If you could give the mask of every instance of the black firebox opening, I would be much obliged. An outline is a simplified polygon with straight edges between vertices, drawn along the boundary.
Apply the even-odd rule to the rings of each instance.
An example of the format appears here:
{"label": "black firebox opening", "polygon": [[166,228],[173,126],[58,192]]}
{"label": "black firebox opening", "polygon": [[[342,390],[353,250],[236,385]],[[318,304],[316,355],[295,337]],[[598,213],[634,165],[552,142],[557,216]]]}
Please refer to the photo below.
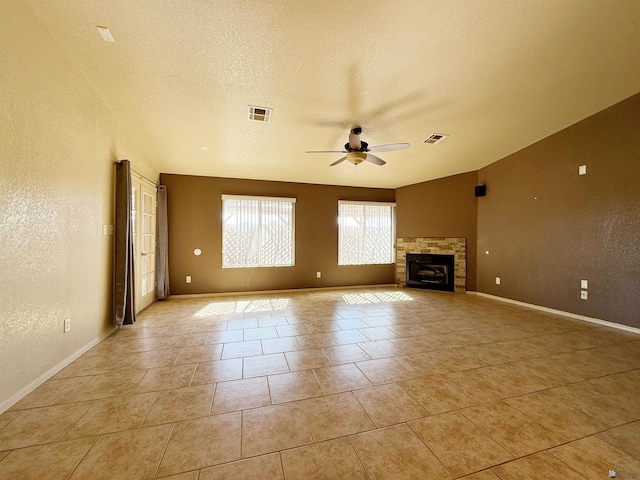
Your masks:
{"label": "black firebox opening", "polygon": [[406,263],[407,287],[429,289],[434,290],[455,292],[455,286],[454,255],[432,254],[416,254],[406,253]]}

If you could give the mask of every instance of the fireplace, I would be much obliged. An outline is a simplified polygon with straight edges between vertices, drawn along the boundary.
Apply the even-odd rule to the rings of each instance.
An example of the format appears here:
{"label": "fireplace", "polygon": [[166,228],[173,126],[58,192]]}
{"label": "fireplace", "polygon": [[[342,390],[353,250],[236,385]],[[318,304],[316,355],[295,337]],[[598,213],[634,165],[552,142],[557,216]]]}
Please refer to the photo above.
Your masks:
{"label": "fireplace", "polygon": [[406,287],[455,292],[455,262],[454,255],[438,254],[424,254],[406,253]]}
{"label": "fireplace", "polygon": [[[466,239],[463,237],[398,237],[396,240],[396,282],[399,287],[406,287],[409,269],[406,255],[411,254],[449,255],[454,257],[453,279],[454,285],[453,291],[457,293],[465,293],[466,289]],[[447,264],[437,263],[441,266]],[[428,289],[428,284],[424,283]]]}

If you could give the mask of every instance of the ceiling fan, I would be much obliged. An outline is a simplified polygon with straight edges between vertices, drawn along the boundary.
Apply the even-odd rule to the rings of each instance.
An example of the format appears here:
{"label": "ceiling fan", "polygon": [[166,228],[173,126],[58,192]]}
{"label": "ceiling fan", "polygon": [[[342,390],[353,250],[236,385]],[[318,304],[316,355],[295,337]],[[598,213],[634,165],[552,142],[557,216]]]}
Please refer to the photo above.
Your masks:
{"label": "ceiling fan", "polygon": [[360,140],[360,135],[362,131],[362,127],[353,127],[349,135],[349,141],[344,145],[345,150],[339,151],[307,151],[304,153],[345,153],[346,155],[330,165],[333,166],[347,160],[356,166],[364,161],[368,161],[380,166],[384,165],[386,162],[380,158],[367,152],[381,152],[405,149],[409,147],[410,143],[398,143],[373,146],[369,147],[368,143]]}

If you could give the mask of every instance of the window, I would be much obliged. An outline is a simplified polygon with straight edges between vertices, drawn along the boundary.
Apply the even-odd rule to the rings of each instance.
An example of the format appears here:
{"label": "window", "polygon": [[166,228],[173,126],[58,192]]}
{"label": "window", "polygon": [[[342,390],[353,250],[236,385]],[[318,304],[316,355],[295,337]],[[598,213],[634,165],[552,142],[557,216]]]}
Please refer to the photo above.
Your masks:
{"label": "window", "polygon": [[223,195],[222,230],[222,268],[294,266],[294,224],[295,198],[262,197]]}
{"label": "window", "polygon": [[361,202],[338,201],[338,265],[387,264],[394,262],[395,211],[395,203]]}

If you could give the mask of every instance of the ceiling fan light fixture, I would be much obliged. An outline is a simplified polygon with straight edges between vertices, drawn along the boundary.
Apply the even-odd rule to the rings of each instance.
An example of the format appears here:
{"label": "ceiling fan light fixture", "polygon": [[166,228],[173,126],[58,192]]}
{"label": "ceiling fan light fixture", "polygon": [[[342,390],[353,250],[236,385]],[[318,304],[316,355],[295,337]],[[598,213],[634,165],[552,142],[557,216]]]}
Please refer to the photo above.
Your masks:
{"label": "ceiling fan light fixture", "polygon": [[357,165],[361,163],[366,160],[367,156],[368,155],[364,152],[349,152],[346,156],[347,160],[352,163],[352,164]]}
{"label": "ceiling fan light fixture", "polygon": [[324,150],[306,151],[306,153],[343,153],[347,155],[330,164],[330,166],[334,166],[346,160],[357,166],[359,164],[365,161],[381,166],[386,164],[386,162],[370,152],[384,152],[409,148],[409,143],[399,143],[369,146],[368,143],[360,140],[359,135],[361,131],[361,127],[354,127],[349,136],[349,142],[345,143],[344,150]]}

